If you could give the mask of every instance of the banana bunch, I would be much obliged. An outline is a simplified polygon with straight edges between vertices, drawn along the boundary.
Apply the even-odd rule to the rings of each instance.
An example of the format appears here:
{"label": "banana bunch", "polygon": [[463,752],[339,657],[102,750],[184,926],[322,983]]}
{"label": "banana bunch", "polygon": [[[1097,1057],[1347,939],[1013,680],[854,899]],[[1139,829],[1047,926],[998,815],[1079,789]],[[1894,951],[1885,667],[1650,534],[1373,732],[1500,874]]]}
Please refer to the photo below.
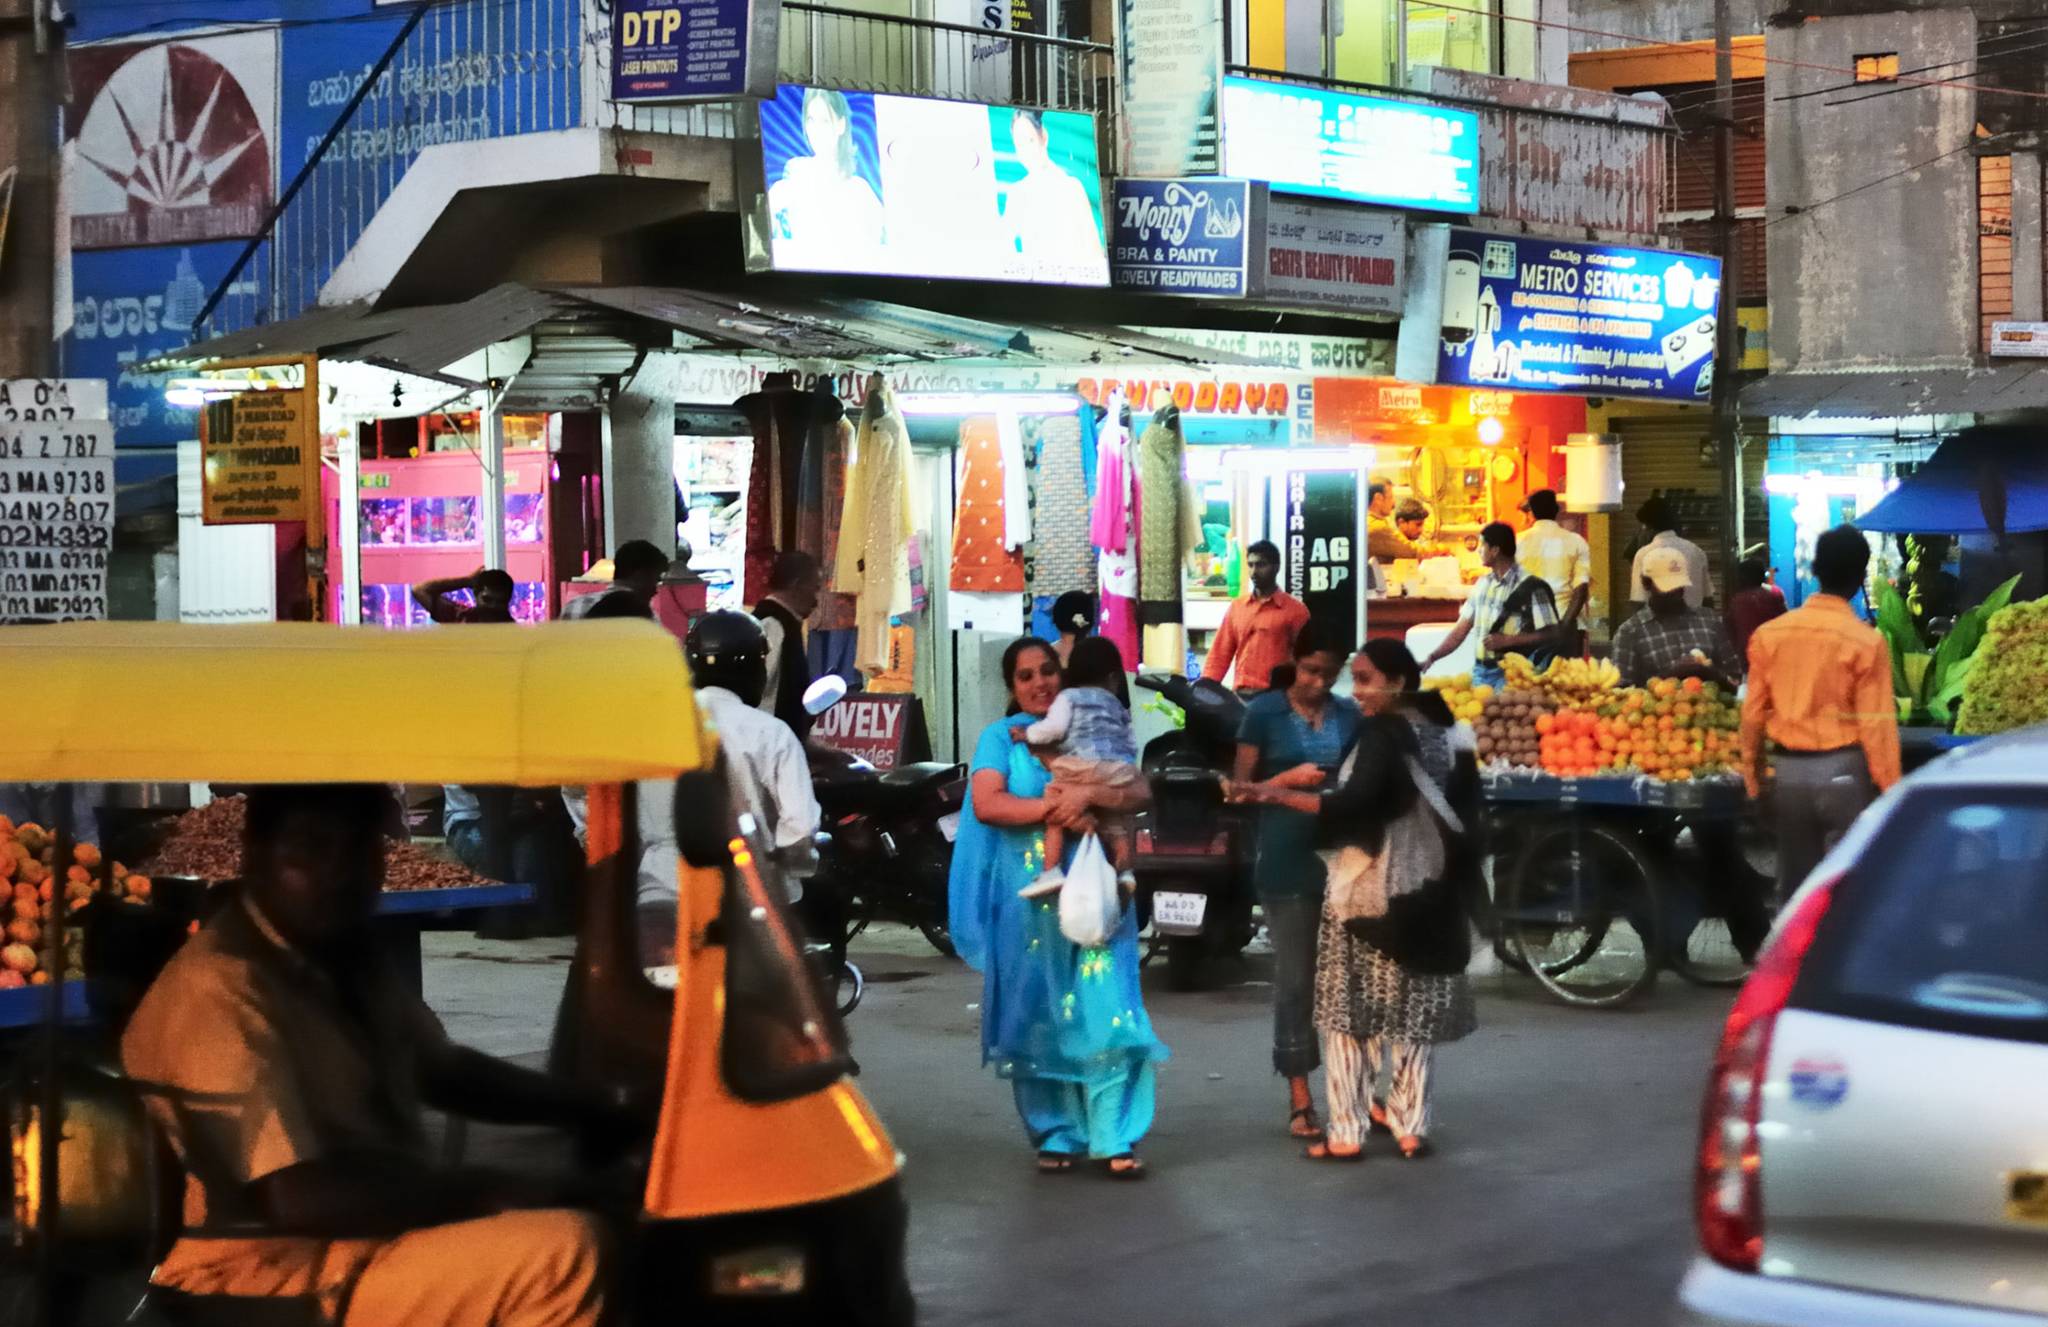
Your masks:
{"label": "banana bunch", "polygon": [[1531,661],[1522,655],[1510,654],[1503,659],[1502,665],[1508,690],[1537,690],[1556,701],[1574,701],[1587,699],[1619,687],[1621,679],[1617,666],[1610,659],[1556,658],[1540,674]]}

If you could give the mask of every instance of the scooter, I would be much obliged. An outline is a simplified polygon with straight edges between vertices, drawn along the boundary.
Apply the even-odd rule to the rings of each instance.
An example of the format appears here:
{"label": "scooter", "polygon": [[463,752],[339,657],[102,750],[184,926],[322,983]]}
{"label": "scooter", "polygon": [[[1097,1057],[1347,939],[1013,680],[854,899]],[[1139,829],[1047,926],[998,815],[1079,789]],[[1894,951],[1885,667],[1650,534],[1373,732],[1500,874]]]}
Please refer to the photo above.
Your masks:
{"label": "scooter", "polygon": [[[819,870],[806,885],[806,919],[814,935],[835,945],[835,961],[843,963],[846,944],[875,921],[896,921],[915,926],[941,955],[954,956],[948,921],[948,898],[953,846],[967,794],[966,767],[942,762],[916,762],[885,771],[859,757],[811,743],[806,748],[827,842],[821,846]],[[828,684],[837,682],[837,694],[812,713],[821,713],[845,694],[844,682],[830,676],[812,685],[823,702]]]}
{"label": "scooter", "polygon": [[1184,726],[1147,743],[1141,761],[1152,791],[1151,806],[1136,818],[1132,858],[1141,920],[1149,916],[1156,949],[1164,947],[1170,985],[1179,990],[1202,989],[1214,983],[1217,964],[1240,953],[1254,935],[1250,824],[1241,810],[1224,803],[1223,779],[1232,764],[1245,705],[1235,693],[1212,680],[1140,673],[1136,685],[1157,692],[1184,712]]}

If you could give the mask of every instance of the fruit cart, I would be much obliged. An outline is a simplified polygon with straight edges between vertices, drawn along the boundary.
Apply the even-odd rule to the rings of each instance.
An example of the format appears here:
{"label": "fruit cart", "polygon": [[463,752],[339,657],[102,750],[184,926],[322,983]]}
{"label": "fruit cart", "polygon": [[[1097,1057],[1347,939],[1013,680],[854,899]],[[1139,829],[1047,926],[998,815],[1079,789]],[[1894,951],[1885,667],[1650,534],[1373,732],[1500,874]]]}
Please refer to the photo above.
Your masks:
{"label": "fruit cart", "polygon": [[1454,713],[1475,728],[1484,781],[1497,949],[1505,963],[1536,978],[1551,994],[1570,1004],[1598,1007],[1622,1004],[1643,993],[1666,965],[1690,981],[1733,985],[1748,971],[1723,921],[1705,901],[1715,880],[1749,872],[1748,887],[1762,886],[1739,844],[1748,809],[1736,766],[1738,717],[1733,701],[1705,682],[1659,679],[1642,688],[1623,688],[1611,662],[1561,659],[1539,674],[1526,660],[1510,655],[1505,687],[1497,693],[1453,678],[1441,688]]}

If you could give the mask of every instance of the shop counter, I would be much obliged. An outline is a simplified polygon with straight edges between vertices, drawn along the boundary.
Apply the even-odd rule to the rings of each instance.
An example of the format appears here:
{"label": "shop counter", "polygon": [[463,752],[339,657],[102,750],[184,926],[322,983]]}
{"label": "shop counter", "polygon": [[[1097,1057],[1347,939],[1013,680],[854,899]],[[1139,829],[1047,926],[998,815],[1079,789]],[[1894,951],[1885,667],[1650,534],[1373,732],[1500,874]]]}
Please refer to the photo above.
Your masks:
{"label": "shop counter", "polygon": [[1434,598],[1411,596],[1368,598],[1366,602],[1367,638],[1405,640],[1410,629],[1419,625],[1455,623],[1467,602],[1462,598]]}

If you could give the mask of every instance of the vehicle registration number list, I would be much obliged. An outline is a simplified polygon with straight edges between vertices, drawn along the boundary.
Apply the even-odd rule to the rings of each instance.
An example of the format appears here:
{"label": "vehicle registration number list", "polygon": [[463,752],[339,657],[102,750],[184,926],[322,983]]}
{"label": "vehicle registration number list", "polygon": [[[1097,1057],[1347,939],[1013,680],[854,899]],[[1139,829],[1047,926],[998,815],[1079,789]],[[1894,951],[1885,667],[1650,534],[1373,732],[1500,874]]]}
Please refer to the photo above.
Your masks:
{"label": "vehicle registration number list", "polygon": [[0,623],[101,619],[107,617],[107,579],[115,510],[115,481],[111,424],[103,421],[41,420],[30,422],[0,422]]}

